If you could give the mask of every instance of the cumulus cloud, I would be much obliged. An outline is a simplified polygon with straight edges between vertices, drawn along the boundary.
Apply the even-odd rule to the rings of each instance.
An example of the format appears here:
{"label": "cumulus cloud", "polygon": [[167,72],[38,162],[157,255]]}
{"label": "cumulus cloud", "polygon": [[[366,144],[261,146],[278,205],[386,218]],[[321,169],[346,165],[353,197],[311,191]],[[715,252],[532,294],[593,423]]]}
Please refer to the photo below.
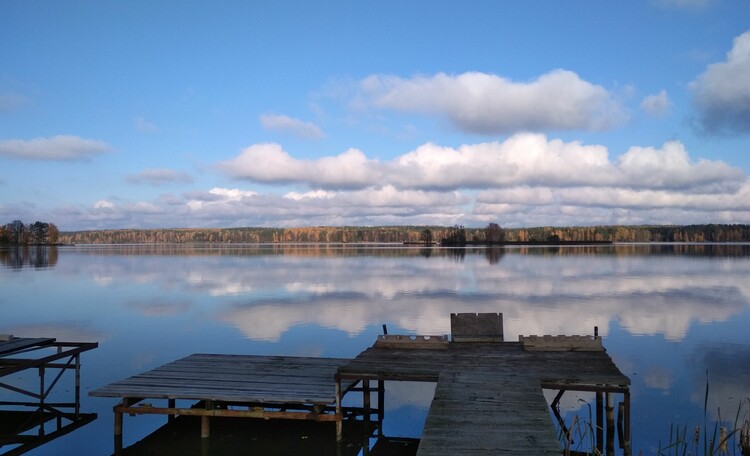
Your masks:
{"label": "cumulus cloud", "polygon": [[682,144],[676,141],[669,141],[660,149],[649,147],[632,147],[618,160],[617,167],[621,175],[620,186],[633,186],[651,189],[679,189],[689,192],[705,192],[709,193],[732,192],[737,191],[745,181],[745,175],[740,169],[731,167],[720,161],[701,160],[693,162]]}
{"label": "cumulus cloud", "polygon": [[531,186],[563,187],[580,186],[664,189],[682,189],[688,191],[736,191],[745,180],[744,172],[719,161],[692,161],[681,142],[668,142],[660,149],[649,147],[633,147],[616,160],[610,159],[607,147],[550,139],[541,134],[519,133],[504,141],[465,145],[455,148],[428,143],[385,163],[367,158],[362,151],[351,149],[337,156],[328,156],[313,160],[296,159],[276,144],[262,144],[248,147],[237,157],[222,163],[220,167],[234,177],[262,183],[294,183],[316,188],[360,189],[392,185],[399,189],[440,190],[483,189],[495,187]]}
{"label": "cumulus cloud", "polygon": [[529,82],[515,82],[497,75],[478,72],[469,72],[457,75],[437,74],[433,76],[417,76],[410,79],[388,76],[374,75],[362,80],[360,87],[372,105],[376,107],[435,116],[443,118],[462,131],[490,135],[526,131],[565,130],[606,130],[621,124],[627,117],[624,109],[604,87],[583,80],[574,72],[563,70],[555,70]]}
{"label": "cumulus cloud", "polygon": [[371,175],[372,170],[378,167],[377,161],[368,159],[362,152],[356,149],[350,149],[337,156],[325,157],[314,160],[299,160],[294,158],[277,144],[269,143],[253,145],[243,150],[241,154],[233,159],[220,163],[219,168],[236,178],[268,183],[307,182],[312,185],[330,188],[355,188],[371,185],[377,182],[377,176]]}
{"label": "cumulus cloud", "polygon": [[28,160],[53,161],[68,161],[88,159],[93,156],[110,151],[111,147],[104,142],[67,135],[60,135],[47,138],[37,138],[29,140],[12,139],[8,140],[0,140],[0,156]]}
{"label": "cumulus cloud", "polygon": [[692,158],[682,143],[673,140],[658,147],[632,147],[618,155],[601,146],[551,139],[542,134],[520,133],[500,141],[449,147],[427,143],[385,162],[368,158],[362,151],[351,149],[341,154],[312,159],[298,159],[276,144],[255,144],[219,166],[227,174],[248,182],[248,188],[218,188],[159,196],[154,201],[124,202],[114,199],[103,199],[90,208],[66,209],[53,215],[62,229],[118,227],[168,227],[364,225],[455,225],[479,226],[498,221],[505,226],[641,224],[750,223],[750,181],[744,172],[721,161]]}
{"label": "cumulus cloud", "polygon": [[145,184],[159,186],[171,183],[189,183],[193,181],[192,177],[188,174],[183,172],[167,169],[146,169],[138,173],[126,176],[127,182],[137,184]]}
{"label": "cumulus cloud", "polygon": [[305,139],[320,139],[325,136],[322,130],[314,123],[293,118],[285,115],[275,114],[262,114],[260,118],[261,125],[268,130],[277,131]]}
{"label": "cumulus cloud", "polygon": [[693,97],[693,103],[698,112],[699,127],[710,133],[750,133],[750,30],[735,38],[732,49],[727,53],[726,61],[709,65],[706,71],[690,84]]}
{"label": "cumulus cloud", "polygon": [[671,102],[667,94],[666,90],[662,90],[657,94],[649,95],[644,98],[640,105],[646,114],[656,117],[660,117],[665,116],[671,106]]}

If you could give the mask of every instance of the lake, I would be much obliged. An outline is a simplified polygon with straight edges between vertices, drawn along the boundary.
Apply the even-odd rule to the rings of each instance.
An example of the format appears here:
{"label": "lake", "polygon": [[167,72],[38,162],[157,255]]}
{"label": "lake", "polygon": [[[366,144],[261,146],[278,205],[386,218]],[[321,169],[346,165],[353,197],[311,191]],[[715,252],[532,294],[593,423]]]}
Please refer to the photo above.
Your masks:
{"label": "lake", "polygon": [[[586,246],[479,248],[448,248],[393,245],[170,245],[80,246],[20,249],[0,247],[0,333],[28,337],[54,337],[62,341],[97,341],[100,348],[82,354],[82,411],[98,413],[98,419],[27,454],[38,455],[96,455],[113,453],[113,399],[88,397],[88,391],[194,353],[210,353],[352,357],[372,344],[386,325],[390,334],[449,334],[451,312],[502,312],[507,340],[517,340],[518,335],[592,334],[596,325],[607,350],[622,372],[632,378],[632,453],[653,454],[670,439],[670,426],[686,427],[690,436],[697,425],[704,426],[704,401],[709,388],[706,412],[710,432],[719,418],[731,427],[738,411],[746,419],[750,413],[750,244],[626,244]],[[385,435],[419,437],[434,389],[430,384],[387,384]],[[124,443],[126,447],[157,429],[166,419],[159,416],[125,417]],[[567,393],[562,404],[567,419],[576,414],[586,417],[590,395]],[[68,395],[72,386],[64,377],[54,394]],[[32,385],[39,379],[16,375],[11,380]],[[0,389],[0,401],[12,394]]]}

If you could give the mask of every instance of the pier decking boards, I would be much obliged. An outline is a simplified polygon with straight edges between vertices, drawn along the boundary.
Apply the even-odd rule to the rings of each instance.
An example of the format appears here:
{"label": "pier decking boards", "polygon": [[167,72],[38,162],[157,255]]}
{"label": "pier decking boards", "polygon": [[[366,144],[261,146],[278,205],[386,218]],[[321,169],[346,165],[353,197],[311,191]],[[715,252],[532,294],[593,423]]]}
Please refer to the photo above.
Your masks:
{"label": "pier decking boards", "polygon": [[[379,341],[352,359],[341,359],[227,355],[193,355],[94,391],[90,395],[123,398],[123,402],[115,407],[115,433],[121,435],[122,413],[161,413],[171,415],[202,415],[205,421],[204,436],[208,435],[207,416],[241,416],[271,418],[293,418],[335,422],[339,431],[345,414],[341,405],[341,398],[350,390],[363,391],[365,403],[359,414],[370,420],[370,381],[378,382],[378,419],[382,419],[382,388],[385,381],[420,381],[437,383],[417,452],[418,456],[514,454],[560,455],[561,449],[542,389],[590,391],[601,393],[620,393],[624,394],[625,444],[629,442],[629,379],[619,371],[605,351],[576,351],[567,346],[564,351],[526,350],[522,342],[449,342],[446,338],[424,339],[404,337],[403,343],[392,336],[382,336]],[[149,399],[170,399],[169,408],[134,407],[138,401]],[[295,417],[284,411],[269,412],[270,408],[279,404],[308,409]],[[174,399],[188,399],[200,401],[195,408],[175,408]],[[247,411],[219,406],[221,402],[237,405],[249,404]]]}
{"label": "pier decking boards", "polygon": [[389,381],[437,381],[436,392],[429,410],[418,452],[420,456],[432,455],[539,454],[560,454],[560,446],[554,430],[542,388],[574,390],[623,392],[628,389],[629,379],[623,375],[604,351],[557,351],[553,352],[525,351],[521,343],[461,343],[451,342],[443,349],[380,348],[376,345],[369,348],[338,370],[342,379],[375,379]]}
{"label": "pier decking boards", "polygon": [[[80,390],[81,354],[98,346],[96,342],[63,342],[47,337],[37,338],[15,337],[11,335],[0,335],[0,390],[8,396],[0,404],[0,448],[8,445],[14,447],[3,454],[21,454],[75,430],[95,420],[97,416],[95,413],[82,413],[80,409]],[[66,374],[73,377],[75,386],[71,392],[73,397],[64,402],[60,401],[61,396],[50,396],[59,380]],[[25,374],[36,377],[30,384]],[[56,397],[55,402],[50,399]]]}
{"label": "pier decking boards", "polygon": [[[110,397],[216,401],[234,403],[266,403],[310,405],[329,405],[335,403],[335,386],[332,380],[338,368],[350,360],[345,359],[274,356],[221,355],[217,354],[194,354],[155,369],[106,386],[91,392],[91,396]],[[353,385],[353,380],[345,388]]]}

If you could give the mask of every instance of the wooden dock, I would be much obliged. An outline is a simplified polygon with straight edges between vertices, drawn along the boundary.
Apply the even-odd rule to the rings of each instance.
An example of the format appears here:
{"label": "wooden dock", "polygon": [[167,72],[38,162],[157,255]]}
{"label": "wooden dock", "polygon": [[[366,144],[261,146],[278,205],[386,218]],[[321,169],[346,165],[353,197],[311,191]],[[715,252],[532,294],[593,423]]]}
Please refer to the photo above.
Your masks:
{"label": "wooden dock", "polygon": [[[95,413],[82,413],[80,409],[80,397],[81,353],[96,348],[99,344],[92,342],[61,342],[49,337],[38,338],[16,337],[9,335],[0,335],[0,388],[17,396],[9,394],[6,400],[0,401],[0,448],[8,444],[15,447],[3,454],[21,454],[75,430],[95,420],[97,416]],[[73,376],[74,384],[73,399],[63,402],[50,400],[50,395],[59,381],[66,373]],[[30,384],[21,377],[25,371],[32,371],[37,378]]]}
{"label": "wooden dock", "polygon": [[[198,416],[202,418],[201,437],[210,436],[210,417],[217,416],[274,419],[291,419],[321,421],[340,421],[342,417],[335,415],[331,406],[336,402],[336,389],[332,380],[337,370],[348,359],[271,356],[257,356],[206,354],[194,354],[144,373],[111,384],[91,392],[90,396],[123,398],[122,402],[115,407],[115,437],[122,437],[122,414],[160,414],[172,416]],[[143,399],[164,399],[168,401],[166,407],[154,407],[151,402],[138,405]],[[176,400],[199,401],[195,405],[179,408]],[[355,381],[343,384],[344,393],[354,386]]]}
{"label": "wooden dock", "polygon": [[343,380],[424,381],[437,382],[435,396],[429,410],[418,451],[418,455],[548,454],[560,454],[560,445],[551,421],[548,406],[541,389],[628,394],[629,379],[621,373],[604,351],[525,351],[521,342],[460,343],[451,341],[445,348],[410,348],[407,342],[403,348],[383,348],[373,345],[337,371]]}
{"label": "wooden dock", "polygon": [[[559,390],[555,403],[566,390],[596,392],[596,445],[601,449],[604,444],[603,431],[607,431],[607,446],[612,445],[614,425],[613,395],[622,394],[620,445],[629,452],[629,379],[619,371],[601,345],[601,339],[589,337],[522,338],[519,342],[502,342],[502,314],[455,314],[451,317],[457,332],[451,341],[442,336],[380,336],[374,345],[352,359],[343,359],[223,355],[194,355],[91,392],[92,396],[121,397],[123,402],[115,406],[115,436],[122,438],[122,413],[135,414],[195,415],[202,416],[202,437],[208,437],[210,416],[301,419],[336,422],[337,438],[341,441],[344,417],[369,419],[374,412],[382,420],[385,381],[420,381],[438,383],[417,451],[418,456],[513,454],[560,455],[561,448],[542,389]],[[348,414],[342,405],[343,396],[352,391],[362,391],[364,407]],[[136,404],[146,399],[168,399],[168,407]],[[177,407],[174,400],[199,401],[191,407]],[[371,395],[377,393],[377,407],[371,407]],[[466,318],[479,320],[477,325],[466,325]],[[605,396],[607,423],[603,421]]]}

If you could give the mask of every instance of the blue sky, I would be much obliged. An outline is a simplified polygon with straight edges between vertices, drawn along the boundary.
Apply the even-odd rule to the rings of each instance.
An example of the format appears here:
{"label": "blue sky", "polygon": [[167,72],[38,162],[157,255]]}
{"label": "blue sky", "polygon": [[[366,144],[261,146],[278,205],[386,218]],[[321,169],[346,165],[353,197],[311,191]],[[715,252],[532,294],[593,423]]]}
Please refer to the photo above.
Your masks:
{"label": "blue sky", "polygon": [[3,0],[0,9],[0,222],[48,220],[64,230],[109,228],[430,224],[481,226],[493,221],[505,226],[628,224],[750,223],[750,1],[668,0],[622,2],[536,1],[481,2],[367,2],[25,1]]}

